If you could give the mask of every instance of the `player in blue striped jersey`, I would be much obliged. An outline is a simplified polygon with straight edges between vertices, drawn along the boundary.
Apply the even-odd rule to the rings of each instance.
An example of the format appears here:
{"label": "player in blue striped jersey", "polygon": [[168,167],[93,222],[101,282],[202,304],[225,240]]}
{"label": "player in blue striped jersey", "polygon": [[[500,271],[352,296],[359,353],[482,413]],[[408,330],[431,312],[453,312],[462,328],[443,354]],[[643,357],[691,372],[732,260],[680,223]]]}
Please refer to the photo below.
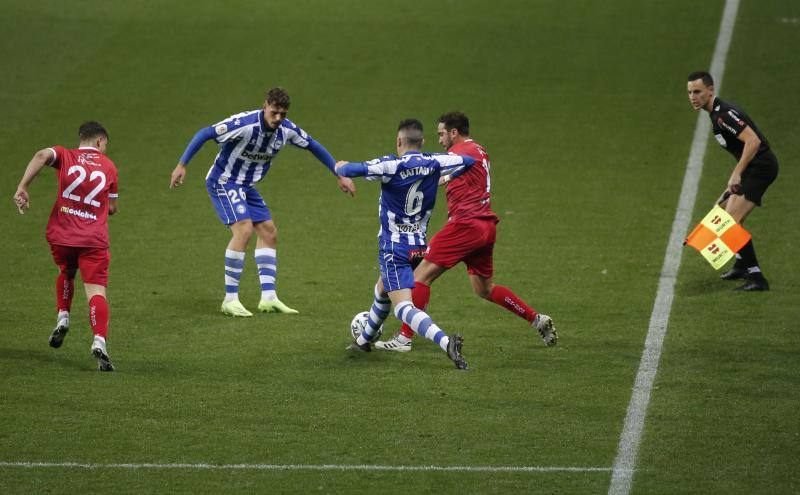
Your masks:
{"label": "player in blue striped jersey", "polygon": [[397,156],[388,156],[360,163],[337,162],[336,167],[338,175],[349,177],[363,176],[368,180],[382,181],[379,214],[381,226],[378,236],[380,276],[374,288],[374,300],[365,330],[348,349],[370,351],[372,341],[389,313],[390,304],[394,304],[396,317],[407,324],[417,333],[435,342],[445,351],[458,369],[467,369],[467,362],[461,354],[462,338],[458,333],[448,337],[422,309],[413,306],[410,290],[414,287],[412,253],[425,248],[427,224],[435,204],[439,177],[449,175],[458,176],[474,163],[474,159],[451,154],[430,154],[419,151],[424,143],[422,123],[414,118],[400,122],[397,138]]}
{"label": "player in blue striped jersey", "polygon": [[212,126],[199,130],[187,147],[171,176],[170,188],[174,188],[183,183],[186,173],[186,166],[205,142],[214,139],[220,149],[206,177],[206,188],[221,221],[231,229],[232,237],[226,249],[225,262],[225,283],[226,295],[221,307],[222,313],[233,316],[253,316],[239,301],[238,290],[248,242],[254,232],[257,236],[255,258],[259,273],[262,293],[258,308],[261,312],[298,313],[278,300],[275,289],[277,259],[276,255],[277,231],[268,207],[254,186],[266,175],[275,156],[287,143],[308,150],[337,177],[339,189],[352,196],[356,191],[351,179],[336,175],[334,159],[326,149],[298,126],[286,118],[290,104],[290,96],[281,88],[273,88],[268,91],[263,109],[239,113]]}

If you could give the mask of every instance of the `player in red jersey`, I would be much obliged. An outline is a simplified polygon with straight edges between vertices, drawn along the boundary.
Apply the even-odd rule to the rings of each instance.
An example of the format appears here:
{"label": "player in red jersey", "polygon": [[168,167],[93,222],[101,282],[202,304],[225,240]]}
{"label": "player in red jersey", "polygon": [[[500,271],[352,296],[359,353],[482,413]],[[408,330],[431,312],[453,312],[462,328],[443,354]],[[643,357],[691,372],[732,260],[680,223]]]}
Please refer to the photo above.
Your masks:
{"label": "player in red jersey", "polygon": [[94,336],[91,351],[101,371],[113,371],[114,367],[110,360],[106,349],[109,315],[106,293],[109,259],[107,218],[117,210],[117,170],[114,164],[105,154],[108,138],[106,130],[98,122],[86,122],[79,127],[80,144],[78,149],[68,149],[58,146],[38,150],[28,165],[13,197],[21,215],[30,205],[28,186],[45,166],[53,167],[58,175],[58,195],[47,224],[46,235],[55,262],[60,269],[56,284],[57,324],[49,339],[50,347],[60,348],[69,328],[69,316],[74,290],[75,271],[80,270],[89,306],[89,320]]}
{"label": "player in red jersey", "polygon": [[[426,308],[430,297],[430,286],[440,275],[460,262],[465,262],[473,289],[478,296],[501,306],[527,321],[538,331],[546,346],[556,345],[558,337],[551,318],[534,310],[507,287],[493,284],[493,250],[498,220],[490,205],[490,159],[484,148],[470,138],[468,117],[463,112],[451,112],[441,116],[438,125],[439,143],[449,152],[474,158],[477,163],[463,174],[449,182],[445,177],[448,208],[448,222],[431,240],[424,258],[414,271],[415,286],[412,292],[413,304],[419,308]],[[405,323],[399,333],[389,340],[375,343],[376,347],[385,350],[401,352],[410,352],[413,333]]]}

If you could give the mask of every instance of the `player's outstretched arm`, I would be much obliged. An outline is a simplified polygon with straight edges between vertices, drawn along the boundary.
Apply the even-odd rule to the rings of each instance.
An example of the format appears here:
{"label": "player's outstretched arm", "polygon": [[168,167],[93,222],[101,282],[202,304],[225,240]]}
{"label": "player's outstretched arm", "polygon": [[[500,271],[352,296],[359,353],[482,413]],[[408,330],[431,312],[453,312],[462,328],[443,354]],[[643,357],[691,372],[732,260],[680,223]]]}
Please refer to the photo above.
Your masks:
{"label": "player's outstretched arm", "polygon": [[353,163],[345,161],[340,161],[335,164],[336,173],[341,177],[354,177],[365,176],[367,173],[367,164],[359,162]]}
{"label": "player's outstretched arm", "polygon": [[[440,185],[459,176],[464,173],[467,169],[475,164],[476,160],[472,157],[463,155],[448,154],[446,155],[437,155],[437,160],[440,164],[442,177],[440,179]],[[444,181],[441,180],[443,177],[449,177]]]}
{"label": "player's outstretched arm", "polygon": [[341,191],[351,196],[354,196],[356,189],[355,185],[352,180],[347,177],[344,177],[336,173],[336,161],[323,145],[309,137],[309,144],[308,149],[319,161],[333,172],[337,177],[338,186]]}
{"label": "player's outstretched arm", "polygon": [[171,175],[170,188],[175,188],[179,186],[183,183],[186,173],[186,166],[192,158],[202,147],[205,142],[214,138],[216,134],[213,127],[206,127],[197,132],[185,150],[178,164],[173,171]]}
{"label": "player's outstretched arm", "polygon": [[28,164],[14,196],[14,200],[20,214],[24,214],[26,209],[30,207],[30,200],[28,192],[28,187],[44,166],[51,164],[55,158],[54,153],[49,149],[43,149],[36,152]]}

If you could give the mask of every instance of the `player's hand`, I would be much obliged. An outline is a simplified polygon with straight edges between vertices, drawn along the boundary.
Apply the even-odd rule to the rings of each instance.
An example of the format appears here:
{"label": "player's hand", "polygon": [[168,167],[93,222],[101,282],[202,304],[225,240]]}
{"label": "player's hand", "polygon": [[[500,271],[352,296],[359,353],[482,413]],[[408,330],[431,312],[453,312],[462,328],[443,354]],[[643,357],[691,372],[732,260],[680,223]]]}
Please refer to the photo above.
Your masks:
{"label": "player's hand", "polygon": [[[355,185],[351,179],[347,177],[339,176],[338,179],[338,185],[341,191],[345,193],[350,195],[351,197],[355,195],[356,189]],[[346,162],[338,162],[341,163],[348,163]]]}
{"label": "player's hand", "polygon": [[438,186],[443,186],[448,182],[450,181],[450,176],[440,176],[438,183]]}
{"label": "player's hand", "polygon": [[183,184],[184,179],[186,174],[186,166],[180,163],[179,163],[173,171],[171,175],[170,188],[176,188]]}
{"label": "player's hand", "polygon": [[728,190],[733,194],[739,194],[741,189],[741,175],[735,172],[731,176],[728,183]]}
{"label": "player's hand", "polygon": [[27,191],[23,189],[18,189],[14,196],[14,200],[20,214],[24,214],[25,210],[29,208],[29,197]]}

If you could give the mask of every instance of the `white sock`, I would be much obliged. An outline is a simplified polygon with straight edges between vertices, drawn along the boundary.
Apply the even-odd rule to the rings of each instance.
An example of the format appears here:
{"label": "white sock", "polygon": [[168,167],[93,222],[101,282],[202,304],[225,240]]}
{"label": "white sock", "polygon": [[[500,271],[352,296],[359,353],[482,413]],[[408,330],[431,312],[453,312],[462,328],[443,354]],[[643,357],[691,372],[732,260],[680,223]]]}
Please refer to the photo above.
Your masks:
{"label": "white sock", "polygon": [[68,327],[69,323],[69,312],[67,311],[62,310],[58,312],[57,319],[57,323],[60,323],[59,324],[63,321],[65,321]]}

